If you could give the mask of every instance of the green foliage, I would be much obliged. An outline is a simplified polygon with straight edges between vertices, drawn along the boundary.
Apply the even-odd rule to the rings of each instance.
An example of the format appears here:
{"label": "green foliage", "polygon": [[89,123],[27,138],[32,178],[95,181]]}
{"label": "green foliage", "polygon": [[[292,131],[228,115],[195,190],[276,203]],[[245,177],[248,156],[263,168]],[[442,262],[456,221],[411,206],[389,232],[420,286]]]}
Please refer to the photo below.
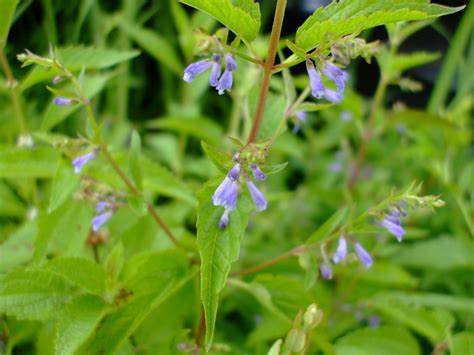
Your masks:
{"label": "green foliage", "polygon": [[357,35],[363,30],[385,24],[403,21],[423,20],[453,13],[462,9],[462,7],[454,8],[447,7],[435,4],[430,4],[430,0],[408,0],[386,1],[368,0],[356,1],[345,0],[334,2],[325,8],[321,7],[301,25],[296,34],[296,44],[304,50],[308,51],[318,46],[321,50],[330,47],[332,43],[344,36],[349,35]]}
{"label": "green foliage", "polygon": [[179,0],[183,3],[196,8],[211,15],[243,39],[248,41],[252,41],[257,37],[260,26],[260,14],[259,5],[252,0],[239,0],[234,2],[230,0]]}
{"label": "green foliage", "polygon": [[19,0],[5,0],[0,3],[0,50],[3,50],[4,46],[5,46],[8,35],[9,30],[12,22],[16,7],[17,7]]}

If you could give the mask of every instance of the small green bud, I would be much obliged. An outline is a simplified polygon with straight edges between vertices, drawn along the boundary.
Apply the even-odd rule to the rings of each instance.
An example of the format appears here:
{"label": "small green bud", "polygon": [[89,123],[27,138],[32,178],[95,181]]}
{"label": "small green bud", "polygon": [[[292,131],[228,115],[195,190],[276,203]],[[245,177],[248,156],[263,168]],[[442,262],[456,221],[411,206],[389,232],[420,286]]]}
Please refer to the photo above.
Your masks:
{"label": "small green bud", "polygon": [[300,352],[304,349],[306,342],[306,336],[305,332],[299,329],[291,329],[286,338],[285,345],[286,350],[290,352],[294,352],[295,353]]}
{"label": "small green bud", "polygon": [[318,308],[316,304],[311,304],[307,309],[303,316],[304,322],[304,328],[307,330],[312,329],[319,325],[323,318],[323,311],[319,309]]}

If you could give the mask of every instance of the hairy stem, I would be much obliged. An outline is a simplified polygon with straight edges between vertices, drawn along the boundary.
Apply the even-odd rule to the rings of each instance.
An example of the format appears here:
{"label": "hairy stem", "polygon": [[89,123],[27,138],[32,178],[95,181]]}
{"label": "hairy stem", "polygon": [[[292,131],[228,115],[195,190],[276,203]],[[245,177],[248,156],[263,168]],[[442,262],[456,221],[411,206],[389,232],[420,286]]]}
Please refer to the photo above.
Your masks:
{"label": "hairy stem", "polygon": [[250,134],[248,140],[248,144],[254,143],[256,139],[263,117],[265,106],[270,84],[270,80],[274,65],[280,37],[286,5],[286,0],[277,0],[277,2],[271,34],[267,58],[264,65],[264,70],[262,84],[257,104],[257,106]]}
{"label": "hairy stem", "polygon": [[388,85],[387,81],[382,77],[379,82],[376,91],[369,115],[367,123],[362,135],[362,142],[357,154],[356,161],[353,168],[352,173],[348,181],[348,186],[349,190],[352,190],[360,174],[361,167],[366,157],[368,145],[372,137],[373,131],[373,125],[374,125],[377,112],[382,104],[383,99]]}
{"label": "hairy stem", "polygon": [[14,107],[15,115],[17,119],[19,126],[20,133],[23,134],[27,133],[24,114],[21,102],[21,96],[19,87],[17,82],[14,77],[8,62],[8,60],[4,52],[0,49],[0,64],[5,75],[7,80],[8,85],[11,90],[11,94],[12,102]]}

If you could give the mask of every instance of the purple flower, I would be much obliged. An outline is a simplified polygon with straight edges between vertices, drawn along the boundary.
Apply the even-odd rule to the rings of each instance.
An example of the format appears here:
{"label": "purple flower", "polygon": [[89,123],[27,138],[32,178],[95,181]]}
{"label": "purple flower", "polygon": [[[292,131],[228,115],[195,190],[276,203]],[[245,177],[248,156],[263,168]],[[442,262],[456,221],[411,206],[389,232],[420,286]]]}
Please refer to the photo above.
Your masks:
{"label": "purple flower", "polygon": [[211,72],[209,80],[209,83],[211,87],[217,87],[218,83],[219,76],[221,75],[221,56],[219,55],[213,55],[213,60]]}
{"label": "purple flower", "polygon": [[406,213],[402,211],[402,212],[397,208],[392,208],[390,212],[385,215],[385,216],[379,224],[379,225],[383,227],[390,233],[395,236],[400,243],[405,232],[401,222],[401,214],[406,217]]}
{"label": "purple flower", "polygon": [[189,83],[193,81],[197,75],[199,75],[205,72],[212,66],[213,62],[214,61],[206,60],[202,60],[192,63],[187,67],[186,67],[184,71],[183,78],[184,81]]}
{"label": "purple flower", "polygon": [[370,328],[378,328],[380,325],[380,317],[376,315],[373,315],[369,318],[368,323]]}
{"label": "purple flower", "polygon": [[332,279],[333,275],[333,271],[329,263],[325,262],[321,263],[320,264],[320,271],[323,278],[327,280]]}
{"label": "purple flower", "polygon": [[343,91],[344,93],[346,83],[348,79],[348,74],[344,71],[335,65],[329,62],[326,62],[325,65],[322,70],[323,74],[329,79],[333,81],[336,85],[337,89],[337,92],[342,96]]}
{"label": "purple flower", "polygon": [[58,106],[66,106],[71,105],[74,101],[73,99],[59,96],[53,99],[53,104],[57,105]]}
{"label": "purple flower", "polygon": [[333,257],[333,260],[336,265],[346,258],[348,253],[347,248],[347,242],[346,240],[343,236],[339,238],[338,245],[335,253]]}
{"label": "purple flower", "polygon": [[219,227],[220,229],[224,229],[228,226],[230,218],[229,219],[229,214],[231,212],[227,209],[225,209],[220,219],[219,223]]}
{"label": "purple flower", "polygon": [[240,164],[236,164],[229,172],[223,181],[218,187],[215,192],[212,198],[214,206],[223,206],[227,210],[231,211],[235,209],[237,204],[238,190],[238,180],[240,173]]}
{"label": "purple flower", "polygon": [[343,110],[340,115],[340,117],[341,121],[346,122],[348,122],[352,120],[352,112],[348,110]]}
{"label": "purple flower", "polygon": [[293,133],[298,133],[301,127],[301,123],[306,122],[307,117],[307,113],[304,111],[297,111],[295,114],[297,121],[292,129]]}
{"label": "purple flower", "polygon": [[251,180],[247,180],[247,186],[249,190],[252,199],[256,207],[257,211],[261,212],[267,208],[267,202],[263,194]]}
{"label": "purple flower", "polygon": [[259,181],[262,181],[266,179],[266,176],[261,170],[258,166],[252,163],[249,164],[249,165],[252,170],[254,178]]}
{"label": "purple flower", "polygon": [[78,174],[82,169],[90,160],[94,159],[97,154],[97,152],[94,148],[94,150],[86,154],[79,156],[73,160],[72,164],[73,164],[75,173]]}
{"label": "purple flower", "polygon": [[318,71],[316,69],[313,62],[310,60],[306,60],[306,67],[310,82],[311,91],[313,96],[318,99],[322,98],[325,94],[325,88],[323,84],[322,78]]}
{"label": "purple flower", "polygon": [[106,201],[99,201],[96,205],[96,209],[97,215],[92,219],[91,223],[93,231],[96,232],[112,217],[113,213],[113,207],[111,203]]}
{"label": "purple flower", "polygon": [[373,260],[370,254],[364,249],[360,243],[356,242],[355,245],[355,250],[358,257],[361,262],[364,266],[366,268],[368,268],[373,264]]}
{"label": "purple flower", "polygon": [[329,101],[333,103],[337,103],[341,101],[343,97],[341,92],[329,89],[325,89],[324,97]]}
{"label": "purple flower", "polygon": [[229,54],[227,54],[225,58],[226,62],[226,68],[224,72],[220,78],[216,87],[217,90],[219,95],[223,95],[226,90],[229,91],[231,90],[233,83],[233,71],[237,69],[237,64],[233,57]]}

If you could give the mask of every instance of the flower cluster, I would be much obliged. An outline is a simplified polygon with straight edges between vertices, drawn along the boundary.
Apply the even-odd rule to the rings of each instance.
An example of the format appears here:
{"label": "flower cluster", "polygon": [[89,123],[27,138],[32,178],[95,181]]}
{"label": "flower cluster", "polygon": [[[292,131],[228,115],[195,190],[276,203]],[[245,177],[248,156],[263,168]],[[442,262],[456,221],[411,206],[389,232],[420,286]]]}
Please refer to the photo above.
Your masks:
{"label": "flower cluster", "polygon": [[406,217],[406,212],[399,207],[392,207],[389,211],[379,223],[379,225],[383,227],[390,233],[395,236],[398,241],[401,242],[402,238],[405,233],[405,231],[401,223],[401,216]]}
{"label": "flower cluster", "polygon": [[[256,207],[257,211],[261,212],[267,208],[267,202],[263,194],[249,177],[247,173],[243,171],[241,163],[237,162],[228,173],[222,182],[217,188],[213,195],[212,199],[215,206],[221,206],[225,208],[219,222],[219,228],[224,229],[228,226],[230,219],[230,212],[236,209],[240,183],[240,179],[241,175],[245,175],[245,181],[251,197]],[[249,166],[255,180],[260,181],[265,180],[266,176],[256,164],[250,163]]]}
{"label": "flower cluster", "polygon": [[306,62],[306,67],[310,82],[312,96],[318,99],[324,98],[330,102],[337,103],[342,100],[346,84],[348,80],[348,74],[337,66],[328,61],[323,61],[321,70],[323,75],[334,83],[336,87],[336,90],[330,89],[324,86],[322,76],[320,71],[316,69],[315,65],[312,60],[308,59]]}
{"label": "flower cluster", "polygon": [[233,73],[237,68],[237,64],[232,55],[228,53],[225,56],[225,69],[221,76],[222,56],[218,54],[213,55],[211,59],[202,60],[192,63],[184,69],[183,81],[190,83],[199,75],[211,69],[209,80],[209,85],[217,90],[220,96],[226,91],[231,91],[233,84]]}

